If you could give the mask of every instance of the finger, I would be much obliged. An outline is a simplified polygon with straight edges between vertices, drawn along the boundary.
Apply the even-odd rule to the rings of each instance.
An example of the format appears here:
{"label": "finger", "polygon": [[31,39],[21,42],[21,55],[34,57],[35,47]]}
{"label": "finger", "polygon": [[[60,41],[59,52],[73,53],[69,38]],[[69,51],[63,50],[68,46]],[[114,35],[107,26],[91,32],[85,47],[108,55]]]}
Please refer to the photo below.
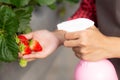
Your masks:
{"label": "finger", "polygon": [[81,59],[81,57],[80,53],[75,53],[75,56],[80,59]]}
{"label": "finger", "polygon": [[69,40],[74,39],[78,39],[79,37],[79,36],[78,32],[69,32],[65,34],[65,39]]}
{"label": "finger", "polygon": [[72,50],[76,53],[80,53],[80,47],[73,47]]}
{"label": "finger", "polygon": [[36,59],[27,59],[28,62],[34,61]]}
{"label": "finger", "polygon": [[65,41],[64,42],[64,46],[69,47],[75,47],[79,46],[79,40],[67,40]]}
{"label": "finger", "polygon": [[22,58],[23,55],[20,53],[18,53],[18,58]]}
{"label": "finger", "polygon": [[32,53],[34,54],[24,55],[23,58],[26,59],[34,59],[38,58],[38,54],[36,53]]}
{"label": "finger", "polygon": [[26,59],[32,59],[45,58],[46,56],[46,54],[39,52],[37,53],[33,53],[28,55],[24,55],[23,58]]}
{"label": "finger", "polygon": [[33,37],[33,32],[31,32],[27,34],[24,34],[24,36],[28,39],[32,39]]}
{"label": "finger", "polygon": [[35,60],[37,59],[24,59],[28,62],[30,62]]}

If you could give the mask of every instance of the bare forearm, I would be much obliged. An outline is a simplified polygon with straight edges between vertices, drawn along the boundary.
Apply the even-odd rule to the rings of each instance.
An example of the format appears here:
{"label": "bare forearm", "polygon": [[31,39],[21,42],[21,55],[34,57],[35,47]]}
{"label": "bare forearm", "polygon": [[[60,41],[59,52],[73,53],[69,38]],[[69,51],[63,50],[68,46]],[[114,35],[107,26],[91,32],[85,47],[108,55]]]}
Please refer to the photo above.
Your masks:
{"label": "bare forearm", "polygon": [[110,54],[110,56],[108,57],[113,58],[120,58],[120,37],[108,37],[108,40],[106,48],[110,50],[107,50],[111,52],[109,52]]}
{"label": "bare forearm", "polygon": [[59,41],[59,45],[63,45],[64,39],[65,41],[64,34],[65,36],[65,31],[59,30],[55,30],[53,33],[57,38]]}

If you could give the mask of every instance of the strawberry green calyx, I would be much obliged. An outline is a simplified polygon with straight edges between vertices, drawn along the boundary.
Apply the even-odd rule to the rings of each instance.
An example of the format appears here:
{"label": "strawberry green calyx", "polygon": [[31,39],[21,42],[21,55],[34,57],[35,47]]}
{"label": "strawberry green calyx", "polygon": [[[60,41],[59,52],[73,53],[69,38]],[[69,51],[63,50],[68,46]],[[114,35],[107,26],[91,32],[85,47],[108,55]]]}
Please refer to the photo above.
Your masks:
{"label": "strawberry green calyx", "polygon": [[30,45],[26,45],[22,43],[19,45],[20,54],[21,53],[23,55],[31,54],[31,50],[29,46]]}
{"label": "strawberry green calyx", "polygon": [[21,58],[19,62],[20,67],[26,67],[28,62],[27,61],[27,60]]}
{"label": "strawberry green calyx", "polygon": [[15,38],[17,45],[20,41],[17,35],[15,35]]}
{"label": "strawberry green calyx", "polygon": [[38,41],[36,40],[31,40],[30,43],[30,49],[33,51],[37,52],[42,51],[42,47]]}

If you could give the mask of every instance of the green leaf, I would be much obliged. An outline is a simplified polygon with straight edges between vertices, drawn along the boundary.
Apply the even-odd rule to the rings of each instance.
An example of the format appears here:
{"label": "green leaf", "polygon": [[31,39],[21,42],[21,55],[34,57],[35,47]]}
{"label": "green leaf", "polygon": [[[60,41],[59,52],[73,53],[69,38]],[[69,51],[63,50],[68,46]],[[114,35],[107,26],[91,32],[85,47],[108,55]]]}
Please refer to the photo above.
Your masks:
{"label": "green leaf", "polygon": [[66,0],[73,3],[78,3],[80,1],[78,0]]}
{"label": "green leaf", "polygon": [[26,31],[24,30],[26,30],[28,26],[30,26],[31,17],[32,15],[33,7],[27,7],[23,8],[19,8],[15,10],[15,12],[19,21],[19,24],[18,33],[22,33]]}
{"label": "green leaf", "polygon": [[15,42],[14,36],[10,35],[2,35],[4,36],[0,36],[0,60],[5,62],[9,62],[14,61],[18,58],[18,47],[16,43]]}
{"label": "green leaf", "polygon": [[65,0],[57,0],[57,3],[61,3]]}
{"label": "green leaf", "polygon": [[54,4],[48,5],[49,8],[53,10],[54,10],[58,7],[57,6],[54,2]]}
{"label": "green leaf", "polygon": [[39,5],[37,1],[38,0],[30,0],[29,5],[30,5],[34,6]]}
{"label": "green leaf", "polygon": [[22,32],[23,34],[30,33],[32,30],[30,26],[26,26],[25,30]]}
{"label": "green leaf", "polygon": [[29,5],[27,4],[31,1],[29,0],[0,0],[0,2],[8,4],[11,4],[17,7],[22,7],[26,5]]}
{"label": "green leaf", "polygon": [[0,9],[0,30],[5,31],[3,32],[11,35],[15,34],[19,26],[19,24],[15,14],[13,10],[7,6],[1,6]]}
{"label": "green leaf", "polygon": [[29,0],[10,0],[10,2],[14,5],[18,7],[23,7],[21,6],[29,5],[27,4],[31,1]]}
{"label": "green leaf", "polygon": [[56,0],[36,0],[36,2],[37,2],[41,5],[50,5],[56,2]]}
{"label": "green leaf", "polygon": [[9,62],[17,59],[18,57],[18,47],[14,38],[14,36],[17,30],[18,30],[19,24],[15,14],[13,10],[7,6],[1,6],[0,9],[0,60],[3,61]]}
{"label": "green leaf", "polygon": [[11,4],[10,0],[0,0],[1,3]]}

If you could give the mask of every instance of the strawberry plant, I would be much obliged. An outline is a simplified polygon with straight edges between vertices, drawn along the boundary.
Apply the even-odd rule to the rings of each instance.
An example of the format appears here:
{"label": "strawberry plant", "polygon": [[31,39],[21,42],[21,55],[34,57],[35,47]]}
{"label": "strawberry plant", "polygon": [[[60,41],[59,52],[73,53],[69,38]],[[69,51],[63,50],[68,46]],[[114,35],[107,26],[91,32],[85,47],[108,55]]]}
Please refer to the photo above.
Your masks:
{"label": "strawberry plant", "polygon": [[[18,52],[20,51],[19,48],[18,43],[16,41],[16,35],[17,35],[30,32],[31,31],[30,24],[31,16],[33,15],[31,15],[34,8],[34,6],[44,6],[42,5],[50,7],[51,9],[55,9],[57,8],[57,4],[59,4],[65,1],[67,1],[75,3],[79,2],[79,0],[0,0],[0,61],[6,62],[10,62],[15,61],[18,59]],[[25,43],[27,43],[26,40]]]}

